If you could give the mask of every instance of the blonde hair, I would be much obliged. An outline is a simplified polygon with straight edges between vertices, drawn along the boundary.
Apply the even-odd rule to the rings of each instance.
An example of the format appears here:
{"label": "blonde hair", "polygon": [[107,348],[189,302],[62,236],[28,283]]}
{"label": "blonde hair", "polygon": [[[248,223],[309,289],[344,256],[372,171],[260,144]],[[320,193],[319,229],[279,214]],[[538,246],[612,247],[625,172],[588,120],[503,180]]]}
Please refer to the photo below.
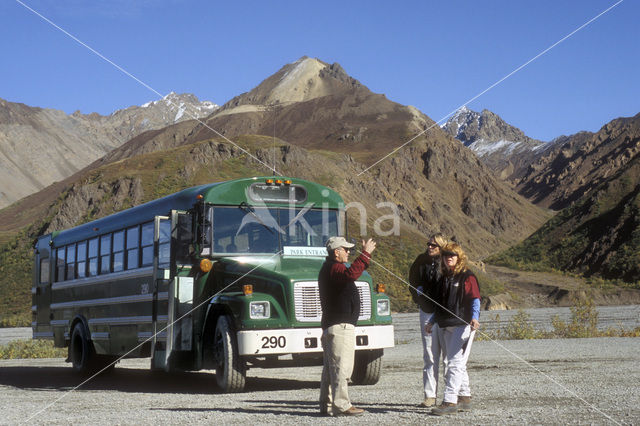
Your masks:
{"label": "blonde hair", "polygon": [[434,240],[441,250],[446,244],[447,246],[448,240],[442,234],[438,233],[432,235],[429,239],[429,241]]}
{"label": "blonde hair", "polygon": [[460,245],[454,242],[450,242],[441,247],[441,253],[443,266],[443,270],[446,274],[450,274],[451,270],[447,266],[444,260],[445,259],[444,254],[446,252],[452,252],[456,254],[458,258],[457,262],[452,273],[457,274],[467,271],[468,267],[467,268],[468,259],[464,251]]}

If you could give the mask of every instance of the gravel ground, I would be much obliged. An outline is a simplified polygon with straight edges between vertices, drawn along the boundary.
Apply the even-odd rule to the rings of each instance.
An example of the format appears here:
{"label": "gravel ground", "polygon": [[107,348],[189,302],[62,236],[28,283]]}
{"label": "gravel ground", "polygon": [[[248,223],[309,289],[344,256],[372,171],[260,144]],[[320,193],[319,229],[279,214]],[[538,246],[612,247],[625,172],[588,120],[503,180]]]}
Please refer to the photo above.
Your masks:
{"label": "gravel ground", "polygon": [[468,366],[474,402],[474,411],[447,417],[430,416],[427,409],[416,407],[422,398],[421,385],[422,358],[417,314],[399,314],[394,316],[397,347],[386,350],[382,378],[376,386],[351,386],[350,393],[354,405],[365,408],[368,413],[356,418],[319,418],[317,402],[321,367],[290,369],[254,369],[249,371],[246,392],[238,394],[220,394],[211,372],[168,374],[149,372],[149,359],[122,361],[112,373],[95,378],[71,393],[83,379],[72,374],[68,365],[59,359],[0,361],[0,424],[32,423],[39,424],[200,424],[208,423],[237,424],[411,424],[425,423],[448,424],[640,424],[640,338],[557,339],[553,340],[474,342]]}

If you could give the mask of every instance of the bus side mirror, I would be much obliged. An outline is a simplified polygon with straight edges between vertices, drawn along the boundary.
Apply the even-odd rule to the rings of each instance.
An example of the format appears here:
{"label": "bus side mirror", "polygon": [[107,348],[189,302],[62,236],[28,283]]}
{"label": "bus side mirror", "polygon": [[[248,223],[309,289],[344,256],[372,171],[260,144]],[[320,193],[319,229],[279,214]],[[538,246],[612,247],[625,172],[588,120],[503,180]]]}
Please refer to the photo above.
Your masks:
{"label": "bus side mirror", "polygon": [[182,213],[178,215],[177,222],[177,233],[175,243],[175,254],[177,263],[189,263],[194,250],[193,241],[193,219],[191,213]]}

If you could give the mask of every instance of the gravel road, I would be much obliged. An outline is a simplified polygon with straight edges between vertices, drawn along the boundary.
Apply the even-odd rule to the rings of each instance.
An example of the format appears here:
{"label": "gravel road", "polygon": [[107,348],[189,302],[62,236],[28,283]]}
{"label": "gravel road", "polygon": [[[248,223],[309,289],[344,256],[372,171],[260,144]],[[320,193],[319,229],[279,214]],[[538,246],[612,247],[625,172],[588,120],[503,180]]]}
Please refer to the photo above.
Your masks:
{"label": "gravel road", "polygon": [[640,338],[562,339],[526,341],[474,342],[468,367],[474,400],[474,411],[447,417],[435,417],[416,405],[421,399],[421,349],[417,314],[394,314],[397,347],[386,350],[382,378],[376,386],[351,386],[350,393],[354,405],[367,409],[367,413],[357,418],[339,419],[319,417],[317,403],[321,367],[290,369],[253,369],[248,372],[246,392],[238,394],[220,394],[210,371],[192,373],[168,374],[149,372],[149,359],[121,361],[112,373],[100,376],[71,392],[81,381],[61,359],[0,361],[0,424],[34,423],[43,424],[201,424],[209,423],[236,424],[414,424],[422,423],[461,424],[640,424]]}

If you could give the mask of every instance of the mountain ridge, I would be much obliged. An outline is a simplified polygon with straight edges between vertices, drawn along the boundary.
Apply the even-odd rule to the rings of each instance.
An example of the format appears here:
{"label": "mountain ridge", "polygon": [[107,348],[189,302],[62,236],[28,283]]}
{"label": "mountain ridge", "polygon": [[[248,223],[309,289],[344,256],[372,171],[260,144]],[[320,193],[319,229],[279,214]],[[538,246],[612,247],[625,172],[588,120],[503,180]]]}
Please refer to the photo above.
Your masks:
{"label": "mountain ridge", "polygon": [[207,116],[218,107],[208,101],[200,102],[193,94],[178,95],[172,92],[158,101],[151,102],[141,107],[135,106],[113,112],[108,116],[102,116],[96,113],[83,114],[78,111],[68,114],[58,110],[29,106],[0,99],[0,209],[33,192],[42,189],[53,182],[64,179],[131,138],[149,129],[165,127],[169,123],[182,121],[190,116]]}
{"label": "mountain ridge", "polygon": [[463,106],[442,126],[443,130],[457,139],[472,150],[477,156],[503,180],[512,181],[520,175],[522,169],[537,157],[540,151],[544,150],[548,147],[547,143],[528,137],[519,129],[507,123],[498,115],[486,109],[479,113]]}

